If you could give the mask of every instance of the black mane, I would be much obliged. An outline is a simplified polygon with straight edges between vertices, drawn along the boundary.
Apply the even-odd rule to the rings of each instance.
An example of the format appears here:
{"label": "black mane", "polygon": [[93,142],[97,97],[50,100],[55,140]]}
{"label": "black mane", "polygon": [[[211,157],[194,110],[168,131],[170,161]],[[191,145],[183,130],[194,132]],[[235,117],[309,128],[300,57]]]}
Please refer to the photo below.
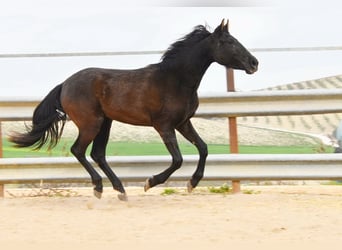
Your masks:
{"label": "black mane", "polygon": [[173,59],[177,58],[177,54],[179,57],[179,53],[186,51],[197,43],[202,40],[209,36],[211,33],[207,30],[205,26],[201,25],[199,25],[195,27],[193,31],[177,41],[169,46],[169,47],[166,51],[161,58],[162,62],[166,62]]}

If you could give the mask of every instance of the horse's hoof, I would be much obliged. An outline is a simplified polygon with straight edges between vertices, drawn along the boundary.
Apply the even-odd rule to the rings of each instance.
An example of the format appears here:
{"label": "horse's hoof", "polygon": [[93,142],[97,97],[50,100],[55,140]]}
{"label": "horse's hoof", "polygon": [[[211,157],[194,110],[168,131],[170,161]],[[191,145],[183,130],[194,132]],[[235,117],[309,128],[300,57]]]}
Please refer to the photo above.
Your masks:
{"label": "horse's hoof", "polygon": [[126,193],[119,193],[118,195],[118,199],[122,201],[128,201],[128,198]]}
{"label": "horse's hoof", "polygon": [[145,192],[149,190],[151,187],[149,181],[149,180],[148,178],[145,182],[144,189]]}
{"label": "horse's hoof", "polygon": [[191,193],[193,190],[194,189],[192,185],[190,179],[187,184],[187,189],[188,193]]}
{"label": "horse's hoof", "polygon": [[97,190],[94,189],[94,196],[98,198],[99,199],[101,199],[102,193],[97,191]]}

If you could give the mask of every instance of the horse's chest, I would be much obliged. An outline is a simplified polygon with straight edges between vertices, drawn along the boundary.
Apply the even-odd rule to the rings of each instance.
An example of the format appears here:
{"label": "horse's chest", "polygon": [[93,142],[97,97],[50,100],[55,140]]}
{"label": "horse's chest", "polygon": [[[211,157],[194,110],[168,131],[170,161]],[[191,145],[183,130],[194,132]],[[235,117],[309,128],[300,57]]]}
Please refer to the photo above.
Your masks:
{"label": "horse's chest", "polygon": [[198,99],[197,98],[193,100],[188,103],[187,108],[189,110],[186,110],[190,113],[193,113],[197,110],[199,103]]}
{"label": "horse's chest", "polygon": [[175,109],[174,111],[179,114],[180,117],[185,118],[189,118],[193,116],[199,105],[198,98],[186,98],[184,99],[178,99],[178,102],[176,102]]}

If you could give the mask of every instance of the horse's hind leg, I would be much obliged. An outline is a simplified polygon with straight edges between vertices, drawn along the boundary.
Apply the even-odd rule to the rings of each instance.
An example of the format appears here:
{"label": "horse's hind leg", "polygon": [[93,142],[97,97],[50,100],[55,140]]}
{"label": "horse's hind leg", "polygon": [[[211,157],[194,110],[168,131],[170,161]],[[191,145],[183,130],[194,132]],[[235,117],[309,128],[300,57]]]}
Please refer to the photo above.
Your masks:
{"label": "horse's hind leg", "polygon": [[106,148],[108,142],[112,120],[105,118],[103,122],[100,130],[93,142],[93,148],[92,146],[91,156],[95,162],[96,162],[112,183],[114,189],[122,193],[117,196],[121,200],[127,200],[127,198],[125,190],[120,180],[119,179],[112,170],[108,164],[105,158],[105,154]]}
{"label": "horse's hind leg", "polygon": [[101,198],[101,193],[102,195],[103,189],[102,178],[96,171],[86,158],[85,155],[86,150],[88,146],[94,138],[96,134],[94,136],[94,130],[89,129],[87,130],[82,130],[80,129],[79,135],[77,139],[71,148],[71,151],[73,154],[87,171],[90,175],[93,183],[95,187],[94,188],[94,194],[97,198]]}

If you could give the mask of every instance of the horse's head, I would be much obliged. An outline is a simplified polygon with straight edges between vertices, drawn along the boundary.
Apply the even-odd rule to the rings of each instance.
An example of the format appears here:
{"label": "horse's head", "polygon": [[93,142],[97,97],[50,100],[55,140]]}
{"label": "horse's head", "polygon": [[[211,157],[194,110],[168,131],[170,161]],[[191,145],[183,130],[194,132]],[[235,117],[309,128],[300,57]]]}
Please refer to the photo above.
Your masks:
{"label": "horse's head", "polygon": [[228,21],[226,25],[224,18],[220,24],[214,31],[211,36],[213,40],[212,43],[212,53],[214,61],[229,68],[244,70],[247,74],[252,74],[256,72],[258,68],[258,60],[236,39],[228,32]]}

